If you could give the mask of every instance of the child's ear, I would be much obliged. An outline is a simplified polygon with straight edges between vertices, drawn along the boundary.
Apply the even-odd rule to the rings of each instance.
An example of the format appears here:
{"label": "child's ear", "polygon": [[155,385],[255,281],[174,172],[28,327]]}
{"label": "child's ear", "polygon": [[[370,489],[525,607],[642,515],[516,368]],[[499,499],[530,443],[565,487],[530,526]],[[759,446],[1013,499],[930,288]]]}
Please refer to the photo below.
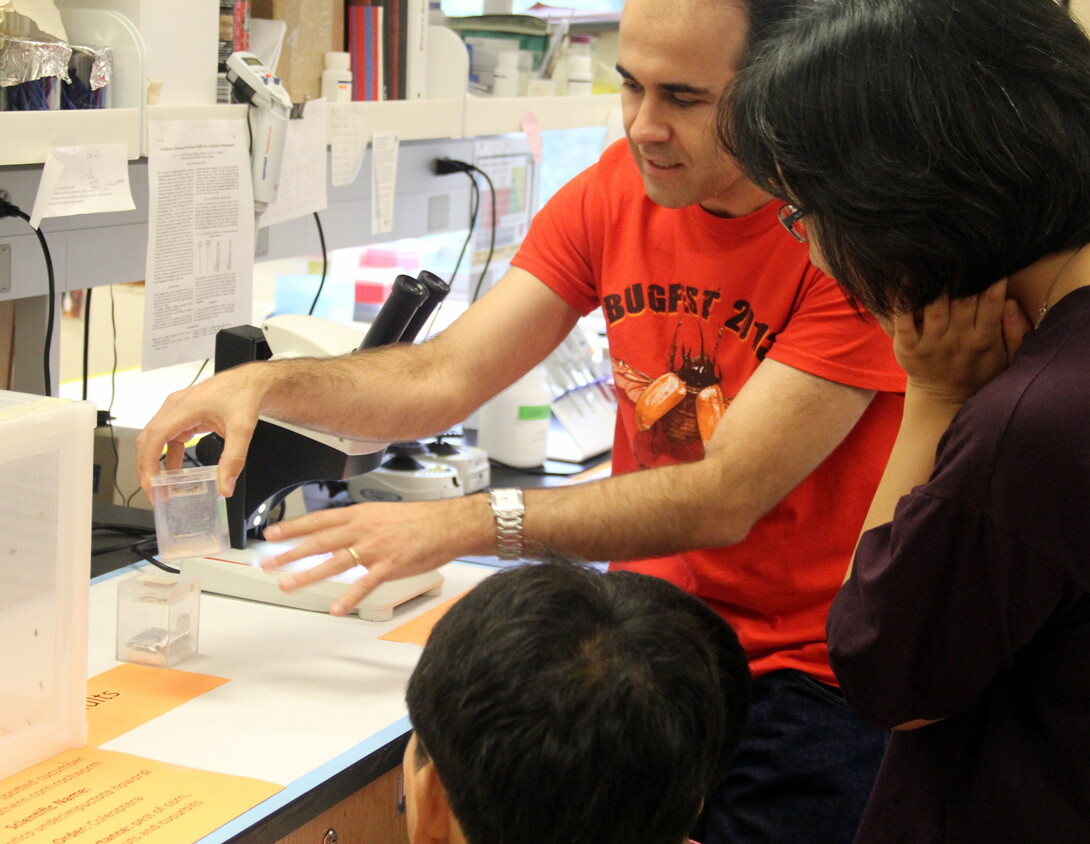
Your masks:
{"label": "child's ear", "polygon": [[410,844],[448,844],[462,839],[456,832],[457,824],[451,811],[447,793],[432,762],[429,760],[414,772],[415,787],[416,821]]}

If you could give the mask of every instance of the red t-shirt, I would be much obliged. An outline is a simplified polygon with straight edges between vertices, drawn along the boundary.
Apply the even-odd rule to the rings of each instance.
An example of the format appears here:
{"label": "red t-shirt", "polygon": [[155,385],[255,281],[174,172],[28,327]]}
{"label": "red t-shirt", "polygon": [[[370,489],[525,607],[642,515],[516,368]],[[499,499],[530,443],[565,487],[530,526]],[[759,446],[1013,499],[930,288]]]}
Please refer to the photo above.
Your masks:
{"label": "red t-shirt", "polygon": [[[778,222],[775,201],[744,218],[718,218],[697,206],[668,210],[649,200],[624,141],[608,148],[599,162],[563,187],[537,216],[513,264],[531,273],[583,314],[603,307],[619,403],[613,454],[614,474],[703,458],[699,420],[711,404],[730,402],[765,357],[821,377],[879,392],[859,423],[829,458],[754,527],[745,540],[737,545],[611,565],[661,576],[704,599],[734,626],[749,656],[754,675],[794,667],[825,683],[835,682],[828,664],[824,630],[828,607],[843,578],[863,520],[893,442],[901,414],[905,377],[893,358],[890,342],[873,320],[860,318],[831,279],[809,264],[807,247],[791,238]],[[671,372],[686,386],[686,398],[659,419],[642,407],[641,425],[637,425],[636,402],[652,383]]]}

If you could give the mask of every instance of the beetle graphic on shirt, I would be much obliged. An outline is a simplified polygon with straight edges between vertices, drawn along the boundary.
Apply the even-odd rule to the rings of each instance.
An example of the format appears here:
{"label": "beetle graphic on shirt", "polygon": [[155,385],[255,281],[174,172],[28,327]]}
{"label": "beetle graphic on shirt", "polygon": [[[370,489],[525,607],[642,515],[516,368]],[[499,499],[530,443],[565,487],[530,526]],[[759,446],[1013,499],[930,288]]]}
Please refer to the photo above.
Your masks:
{"label": "beetle graphic on shirt", "polygon": [[[612,361],[615,384],[635,403],[635,422],[638,433],[661,434],[669,444],[666,449],[690,452],[698,449],[698,453],[688,459],[699,459],[731,399],[724,396],[720,385],[721,377],[715,358],[723,328],[719,330],[711,356],[707,353],[701,331],[699,348],[693,349],[678,343],[679,322],[666,364],[667,371],[658,375],[649,375],[613,356]],[[652,439],[651,449],[654,454],[659,451]]]}

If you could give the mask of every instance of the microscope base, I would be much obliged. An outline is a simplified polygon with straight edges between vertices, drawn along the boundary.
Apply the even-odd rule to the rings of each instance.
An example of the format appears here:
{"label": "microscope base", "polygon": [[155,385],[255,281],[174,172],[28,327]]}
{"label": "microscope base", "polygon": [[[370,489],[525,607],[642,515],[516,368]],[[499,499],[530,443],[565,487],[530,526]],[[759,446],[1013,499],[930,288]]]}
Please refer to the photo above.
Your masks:
{"label": "microscope base", "polygon": [[[313,611],[326,612],[347,586],[364,574],[359,566],[331,578],[313,583],[290,592],[282,592],[277,584],[281,574],[305,569],[321,561],[318,557],[305,558],[275,571],[267,571],[259,567],[259,561],[289,547],[282,543],[252,542],[245,550],[231,549],[215,556],[188,558],[178,561],[182,577],[199,577],[203,591],[266,603]],[[444,578],[439,572],[429,572],[381,584],[351,612],[368,621],[387,621],[391,619],[395,608],[405,602],[421,595],[432,597],[440,595]]]}

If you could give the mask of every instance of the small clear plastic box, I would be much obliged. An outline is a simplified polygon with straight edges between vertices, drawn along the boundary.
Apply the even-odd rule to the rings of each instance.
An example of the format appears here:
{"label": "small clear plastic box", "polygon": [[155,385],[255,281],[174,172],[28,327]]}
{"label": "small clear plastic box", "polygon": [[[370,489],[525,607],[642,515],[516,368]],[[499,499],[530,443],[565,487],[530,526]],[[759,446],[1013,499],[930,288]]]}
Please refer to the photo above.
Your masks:
{"label": "small clear plastic box", "polygon": [[222,552],[229,546],[229,532],[225,498],[217,492],[217,466],[200,466],[160,472],[151,478],[155,524],[160,559],[167,560],[204,556]]}
{"label": "small clear plastic box", "polygon": [[179,579],[165,574],[139,573],[118,584],[117,603],[117,639],[116,658],[121,661],[159,667],[170,668],[196,655],[198,650],[200,584],[197,578]]}

